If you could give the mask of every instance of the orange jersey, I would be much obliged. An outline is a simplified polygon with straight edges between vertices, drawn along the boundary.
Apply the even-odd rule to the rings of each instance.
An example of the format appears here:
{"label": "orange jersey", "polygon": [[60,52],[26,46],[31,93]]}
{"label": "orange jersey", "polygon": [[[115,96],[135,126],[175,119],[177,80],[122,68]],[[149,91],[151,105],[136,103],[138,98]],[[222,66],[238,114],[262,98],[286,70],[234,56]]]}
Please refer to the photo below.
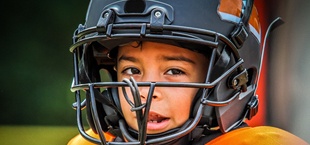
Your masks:
{"label": "orange jersey", "polygon": [[252,144],[259,145],[309,145],[309,144],[298,137],[288,132],[278,128],[267,126],[260,126],[258,127],[245,127],[237,129],[222,135],[214,139],[207,143],[205,144],[208,145],[254,145]]}
{"label": "orange jersey", "polygon": [[[267,126],[261,126],[257,127],[245,127],[237,129],[222,135],[216,138],[205,144],[206,145],[254,145],[252,144],[259,145],[309,145],[309,144],[298,137],[288,132],[278,128]],[[68,145],[96,145],[84,139],[81,135],[78,135],[69,141]],[[115,137],[109,134],[105,134],[106,140],[108,141],[112,141]],[[88,130],[87,133],[92,136],[96,138],[99,136],[90,130]]]}
{"label": "orange jersey", "polygon": [[[69,141],[67,145],[97,145],[93,143],[88,141],[85,139],[84,139],[80,134],[76,136]],[[115,137],[110,134],[106,133],[104,133],[104,135],[107,141],[110,142],[108,141],[113,141]],[[86,133],[95,138],[99,139],[99,138],[98,134],[95,134],[91,129],[87,131],[86,132]]]}

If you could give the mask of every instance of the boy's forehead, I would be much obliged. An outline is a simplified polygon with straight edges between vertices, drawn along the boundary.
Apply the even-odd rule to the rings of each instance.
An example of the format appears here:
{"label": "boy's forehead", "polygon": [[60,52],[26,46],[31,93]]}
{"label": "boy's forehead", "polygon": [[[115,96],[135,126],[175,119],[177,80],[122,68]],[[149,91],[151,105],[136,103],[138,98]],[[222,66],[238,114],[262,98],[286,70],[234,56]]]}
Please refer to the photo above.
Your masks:
{"label": "boy's forehead", "polygon": [[[109,53],[109,57],[117,59],[120,49],[130,49],[135,50],[131,48],[140,48],[140,50],[144,49],[146,47],[153,47],[159,49],[157,48],[163,47],[168,49],[169,48],[180,48],[188,50],[189,52],[193,52],[197,53],[202,54],[208,58],[210,58],[210,56],[212,53],[212,48],[206,45],[189,43],[190,42],[182,42],[170,40],[160,40],[162,41],[154,40],[132,40],[130,41],[126,40],[128,41],[123,41],[116,45],[112,48],[110,48]],[[179,51],[175,51],[176,54]]]}
{"label": "boy's forehead", "polygon": [[166,50],[173,49],[183,49],[187,50],[187,49],[182,47],[170,44],[160,42],[144,41],[133,41],[128,43],[120,45],[119,46],[120,49],[132,48],[149,49],[153,49],[151,48],[158,49],[168,49]]}
{"label": "boy's forehead", "polygon": [[[135,56],[139,55],[146,56],[152,56],[157,55],[158,57],[161,55],[165,55],[171,57],[181,57],[179,56],[192,58],[195,57],[200,57],[201,59],[201,55],[207,59],[209,59],[211,55],[207,53],[203,53],[176,45],[159,42],[149,41],[133,41],[119,46],[116,54],[117,54],[115,58],[119,60],[119,59],[122,55],[131,56]],[[156,58],[159,59],[163,59],[161,58]]]}
{"label": "boy's forehead", "polygon": [[146,45],[148,47],[157,47],[174,48],[179,48],[189,50],[192,52],[196,52],[201,53],[205,55],[207,55],[212,52],[212,49],[208,46],[204,45],[200,45],[191,43],[181,42],[177,42],[168,40],[162,41],[152,41],[146,40],[148,41],[133,41],[119,45],[119,47],[118,48],[126,46],[130,46],[134,48],[139,48]]}
{"label": "boy's forehead", "polygon": [[158,55],[178,55],[176,54],[182,55],[180,54],[188,55],[192,55],[192,53],[197,53],[185,48],[180,47],[168,44],[155,42],[140,42],[134,41],[136,42],[132,42],[125,45],[120,46],[118,52],[118,56],[127,54],[128,55],[133,55],[137,54],[142,55],[147,55],[151,56]]}
{"label": "boy's forehead", "polygon": [[206,61],[207,58],[203,54],[196,52],[192,51],[188,49],[176,46],[163,43],[153,42],[145,42],[141,43],[137,42],[133,42],[127,44],[120,47],[119,48],[117,60],[119,61],[123,60],[135,62],[137,61],[137,58],[143,58],[161,60],[169,61],[173,60],[174,61],[178,60],[179,61],[183,61],[196,64],[194,63],[197,61]]}

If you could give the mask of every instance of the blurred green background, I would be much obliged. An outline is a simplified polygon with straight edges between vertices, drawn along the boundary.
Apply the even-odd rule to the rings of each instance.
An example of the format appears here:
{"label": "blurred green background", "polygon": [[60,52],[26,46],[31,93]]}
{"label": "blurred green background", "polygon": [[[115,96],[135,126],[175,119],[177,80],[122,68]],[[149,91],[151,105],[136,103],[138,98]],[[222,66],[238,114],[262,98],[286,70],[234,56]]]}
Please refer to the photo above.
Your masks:
{"label": "blurred green background", "polygon": [[73,76],[72,57],[68,49],[71,44],[71,40],[73,32],[80,23],[84,23],[85,16],[89,0],[58,0],[46,1],[32,0],[22,1],[3,1],[0,5],[1,41],[0,63],[1,61],[0,76],[0,105],[1,109],[0,122],[0,145],[14,145],[18,144],[29,145],[42,144],[47,145],[51,144],[56,145],[65,144],[71,138],[78,133],[75,124],[75,113],[70,105],[74,100],[74,95],[69,90]]}

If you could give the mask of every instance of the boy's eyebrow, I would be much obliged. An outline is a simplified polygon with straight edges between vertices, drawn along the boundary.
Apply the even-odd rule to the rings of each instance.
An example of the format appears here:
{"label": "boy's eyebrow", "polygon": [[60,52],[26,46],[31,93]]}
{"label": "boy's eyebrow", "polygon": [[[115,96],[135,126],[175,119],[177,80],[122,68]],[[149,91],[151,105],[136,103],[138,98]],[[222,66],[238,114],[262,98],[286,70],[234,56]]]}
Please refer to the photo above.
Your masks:
{"label": "boy's eyebrow", "polygon": [[118,59],[119,62],[123,60],[128,61],[135,62],[138,60],[134,57],[123,55]]}
{"label": "boy's eyebrow", "polygon": [[189,63],[196,64],[193,60],[186,57],[179,55],[181,56],[163,56],[164,61],[165,60],[169,60],[168,61],[170,60],[175,61],[184,61]]}
{"label": "boy's eyebrow", "polygon": [[[162,56],[162,59],[168,61],[184,61],[189,63],[196,64],[194,61],[186,57],[182,56]],[[137,59],[134,57],[123,55],[118,59],[119,62],[123,60],[127,61],[136,62],[137,62]]]}

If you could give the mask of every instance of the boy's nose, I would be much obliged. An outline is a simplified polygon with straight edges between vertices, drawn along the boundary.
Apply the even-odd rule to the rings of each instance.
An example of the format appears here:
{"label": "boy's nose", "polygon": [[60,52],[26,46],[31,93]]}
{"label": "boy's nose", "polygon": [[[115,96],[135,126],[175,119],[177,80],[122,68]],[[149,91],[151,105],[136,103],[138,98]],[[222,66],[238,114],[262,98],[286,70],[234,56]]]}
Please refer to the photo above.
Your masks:
{"label": "boy's nose", "polygon": [[[141,81],[146,82],[159,82],[163,81],[160,75],[157,74],[161,74],[155,69],[151,68],[147,70],[144,74]],[[151,90],[150,87],[139,87],[140,95],[143,100],[146,100],[148,96],[149,93],[151,93],[150,90]],[[155,87],[152,95],[152,99],[156,99],[157,100],[162,98],[161,90],[163,89],[156,87]]]}
{"label": "boy's nose", "polygon": [[[153,92],[150,92],[150,87],[141,87],[139,88],[140,94],[140,96],[143,102],[144,102],[146,101],[149,94]],[[160,91],[160,89],[155,87],[152,95],[152,100],[158,100],[162,98]]]}

